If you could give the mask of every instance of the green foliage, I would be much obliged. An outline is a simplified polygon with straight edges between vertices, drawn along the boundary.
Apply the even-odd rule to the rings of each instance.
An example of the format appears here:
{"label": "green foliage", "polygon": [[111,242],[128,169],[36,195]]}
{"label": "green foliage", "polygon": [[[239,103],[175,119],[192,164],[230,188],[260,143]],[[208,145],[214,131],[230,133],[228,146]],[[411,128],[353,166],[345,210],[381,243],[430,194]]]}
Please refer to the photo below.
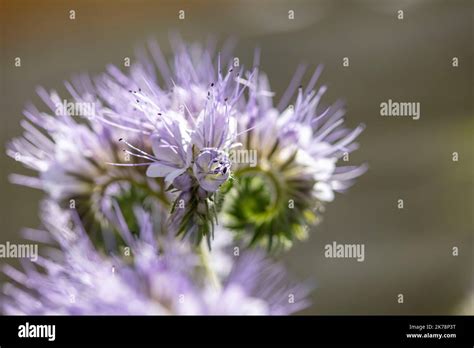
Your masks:
{"label": "green foliage", "polygon": [[194,183],[191,189],[187,192],[183,192],[177,197],[172,206],[171,210],[170,227],[175,230],[176,235],[183,237],[190,236],[197,246],[205,238],[210,250],[211,248],[211,242],[214,237],[214,233],[215,225],[218,224],[218,215],[223,206],[226,194],[230,191],[233,186],[233,180],[229,179],[221,186],[217,192],[211,194],[199,187],[198,183]]}
{"label": "green foliage", "polygon": [[[62,207],[68,209],[75,209],[85,230],[88,234],[92,242],[100,249],[105,250],[104,237],[107,233],[113,233],[117,242],[116,248],[127,245],[118,232],[119,227],[114,225],[104,211],[104,206],[112,209],[111,203],[115,201],[130,231],[133,235],[137,235],[140,229],[133,208],[138,206],[148,211],[152,211],[152,204],[166,204],[163,200],[166,196],[160,195],[150,189],[147,185],[125,180],[107,182],[107,185],[95,187],[92,195],[88,195],[72,197],[62,203]],[[113,185],[114,189],[110,192],[106,191]],[[70,207],[72,201],[74,206]]]}
{"label": "green foliage", "polygon": [[185,192],[180,194],[173,204],[171,211],[171,228],[176,228],[176,235],[184,237],[190,235],[196,244],[200,244],[202,239],[205,237],[210,249],[211,241],[214,235],[214,225],[217,221],[217,213],[213,199],[203,192],[198,186],[194,186],[190,192]]}
{"label": "green foliage", "polygon": [[264,245],[270,250],[290,247],[294,241],[306,238],[309,227],[317,222],[318,218],[313,209],[314,201],[310,194],[313,182],[286,178],[282,175],[278,176],[273,173],[256,168],[236,176],[237,182],[227,196],[224,211],[225,225],[236,232],[238,237],[247,241],[249,246]]}

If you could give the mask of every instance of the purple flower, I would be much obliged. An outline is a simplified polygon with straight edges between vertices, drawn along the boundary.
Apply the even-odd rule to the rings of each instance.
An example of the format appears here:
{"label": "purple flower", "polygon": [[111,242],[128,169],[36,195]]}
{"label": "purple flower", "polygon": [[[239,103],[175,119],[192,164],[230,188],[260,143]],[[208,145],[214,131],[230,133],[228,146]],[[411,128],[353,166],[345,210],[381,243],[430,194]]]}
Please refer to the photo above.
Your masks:
{"label": "purple flower", "polygon": [[[172,60],[167,62],[156,43],[150,42],[148,52],[142,51],[127,73],[108,65],[106,73],[95,77],[80,76],[65,84],[70,96],[63,100],[55,91],[37,90],[49,110],[39,110],[31,106],[25,110],[24,135],[9,143],[7,154],[37,173],[32,176],[13,175],[11,181],[44,190],[48,196],[42,205],[42,219],[46,231],[29,230],[29,238],[49,244],[47,251],[34,263],[24,263],[21,271],[7,265],[3,271],[12,279],[4,287],[3,311],[8,314],[287,314],[296,312],[307,306],[308,286],[288,282],[284,267],[266,256],[258,246],[263,243],[269,250],[278,247],[287,248],[295,241],[306,237],[311,226],[319,222],[326,203],[335,199],[335,193],[344,191],[366,170],[366,166],[347,165],[350,153],[359,147],[355,141],[365,126],[347,127],[343,119],[345,111],[340,103],[325,105],[322,101],[326,86],[316,87],[322,68],[316,69],[307,86],[297,88],[305,72],[300,67],[280,100],[276,104],[267,77],[259,68],[259,50],[255,54],[253,68],[247,71],[241,66],[235,66],[229,51],[216,55],[213,50],[199,45],[187,45],[174,38]],[[251,251],[239,249],[249,245],[257,247]]]}
{"label": "purple flower", "polygon": [[299,86],[294,106],[287,105],[303,75],[304,69],[300,68],[297,72],[292,82],[276,107],[272,106],[271,97],[257,97],[269,89],[268,80],[261,78],[253,77],[250,90],[256,95],[248,101],[246,117],[239,118],[241,128],[251,130],[240,135],[239,141],[259,151],[262,166],[275,167],[276,173],[281,165],[285,164],[285,169],[291,169],[288,179],[295,178],[302,179],[306,177],[314,182],[312,193],[317,200],[324,202],[332,201],[334,197],[333,191],[343,191],[351,185],[354,179],[365,172],[367,166],[337,166],[337,162],[342,158],[359,147],[354,141],[364,129],[365,125],[360,125],[351,130],[344,127],[343,118],[345,111],[339,102],[321,109],[321,100],[327,89],[324,85],[313,91],[323,68],[318,67],[304,90]]}
{"label": "purple flower", "polygon": [[210,149],[202,150],[196,158],[193,167],[193,172],[198,181],[200,186],[205,190],[211,192],[215,192],[228,178],[230,174],[230,162],[225,152],[214,149]]}
{"label": "purple flower", "polygon": [[[233,165],[233,175],[239,183],[225,199],[224,220],[225,224],[237,232],[239,237],[245,240],[251,245],[263,243],[270,248],[276,246],[287,248],[296,240],[306,239],[311,226],[320,222],[325,203],[335,200],[335,192],[343,192],[352,185],[355,179],[367,170],[367,165],[356,166],[340,164],[349,160],[349,154],[359,147],[355,140],[364,129],[365,125],[360,125],[352,130],[344,126],[343,118],[345,111],[340,103],[327,106],[320,105],[326,89],[325,85],[314,89],[323,68],[318,67],[305,88],[297,87],[303,77],[304,69],[299,69],[278,104],[274,106],[268,80],[264,74],[254,74],[244,81],[249,91],[249,95],[241,110],[241,115],[237,117],[239,134],[237,141],[243,145],[243,151],[257,151],[258,163],[254,168],[246,162]],[[258,201],[253,210],[246,208],[241,201]],[[296,90],[298,91],[294,105],[288,105]]]}
{"label": "purple flower", "polygon": [[158,128],[158,132],[151,134],[151,140],[154,156],[153,161],[147,169],[146,175],[150,177],[164,177],[167,184],[172,184],[175,179],[186,171],[191,164],[192,154],[189,144],[189,136],[182,121],[178,115],[174,115],[173,119],[163,119]]}
{"label": "purple flower", "polygon": [[[43,221],[49,230],[46,234],[60,249],[52,249],[49,256],[39,257],[36,264],[25,264],[23,272],[6,265],[4,272],[13,280],[4,287],[3,311],[7,314],[71,314],[75,315],[106,314],[287,314],[303,309],[308,303],[306,299],[308,290],[306,286],[290,284],[285,280],[282,266],[272,263],[259,252],[254,252],[235,257],[230,253],[226,231],[221,231],[219,239],[223,241],[213,254],[208,254],[205,249],[196,253],[192,244],[177,240],[173,237],[159,232],[159,225],[153,223],[151,217],[140,208],[135,209],[140,228],[139,237],[133,237],[124,222],[119,210],[110,222],[120,226],[122,236],[127,243],[124,253],[106,256],[96,250],[81,227],[76,225],[74,229],[57,227],[58,218],[65,222],[70,220],[70,213],[61,209],[51,202],[45,202]],[[212,269],[217,265],[230,265],[219,269]]]}

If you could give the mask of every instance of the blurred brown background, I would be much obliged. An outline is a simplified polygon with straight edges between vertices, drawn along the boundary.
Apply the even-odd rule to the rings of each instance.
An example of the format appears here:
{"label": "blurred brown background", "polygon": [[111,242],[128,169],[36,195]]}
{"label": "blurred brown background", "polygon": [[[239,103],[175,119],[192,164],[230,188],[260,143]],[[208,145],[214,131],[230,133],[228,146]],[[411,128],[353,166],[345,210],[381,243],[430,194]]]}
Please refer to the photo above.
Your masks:
{"label": "blurred brown background", "polygon": [[[315,279],[317,287],[313,295],[313,306],[303,314],[434,314],[473,313],[473,188],[473,94],[472,1],[385,0],[321,1],[236,0],[230,1],[169,1],[133,0],[122,1],[2,0],[0,12],[1,34],[1,145],[21,134],[20,121],[24,104],[29,101],[41,104],[33,89],[39,85],[63,91],[63,81],[80,72],[100,73],[108,63],[121,65],[124,57],[134,57],[134,50],[150,38],[155,38],[169,54],[168,33],[177,30],[187,41],[204,40],[211,34],[222,40],[232,35],[239,40],[236,53],[247,66],[251,63],[254,47],[262,49],[261,68],[269,74],[273,89],[280,97],[299,62],[308,63],[311,69],[324,62],[325,69],[321,80],[330,87],[324,101],[345,100],[348,108],[347,123],[352,126],[364,121],[368,127],[360,138],[361,148],[350,158],[353,163],[369,162],[370,169],[347,194],[341,195],[328,207],[322,224],[312,232],[309,241],[297,244],[284,258],[295,277]],[[41,194],[30,189],[12,185],[7,182],[8,172],[27,173],[19,164],[3,155],[1,159],[0,242],[19,240],[19,232],[22,226],[34,227],[38,226],[37,205]],[[421,118],[417,122],[407,118],[385,118],[380,116],[379,103],[389,100],[421,102]],[[348,259],[324,259],[324,245],[331,242],[365,244],[365,263]],[[14,68],[14,57],[21,57],[22,68]],[[404,199],[405,209],[399,210],[396,205],[398,198]],[[342,67],[342,57],[350,57],[350,67]],[[460,256],[452,257],[452,246],[459,246]],[[459,68],[452,68],[452,57],[459,57]],[[398,293],[404,293],[405,304],[397,304]],[[185,10],[186,20],[178,20],[178,10]],[[295,20],[288,20],[288,10],[295,10]],[[397,10],[404,10],[404,20],[397,20]],[[76,10],[76,20],[69,20],[70,9]],[[459,162],[452,162],[453,151],[459,152]]]}

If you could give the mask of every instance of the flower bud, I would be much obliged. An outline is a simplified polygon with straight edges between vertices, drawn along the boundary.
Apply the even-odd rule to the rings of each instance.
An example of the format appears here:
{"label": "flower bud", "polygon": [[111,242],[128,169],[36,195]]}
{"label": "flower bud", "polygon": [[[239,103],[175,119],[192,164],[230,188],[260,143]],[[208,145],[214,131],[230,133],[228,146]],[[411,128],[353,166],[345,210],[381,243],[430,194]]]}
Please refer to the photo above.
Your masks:
{"label": "flower bud", "polygon": [[207,149],[200,152],[196,158],[193,167],[193,172],[201,187],[205,190],[210,192],[214,192],[229,178],[231,164],[226,153],[222,151],[214,149]]}

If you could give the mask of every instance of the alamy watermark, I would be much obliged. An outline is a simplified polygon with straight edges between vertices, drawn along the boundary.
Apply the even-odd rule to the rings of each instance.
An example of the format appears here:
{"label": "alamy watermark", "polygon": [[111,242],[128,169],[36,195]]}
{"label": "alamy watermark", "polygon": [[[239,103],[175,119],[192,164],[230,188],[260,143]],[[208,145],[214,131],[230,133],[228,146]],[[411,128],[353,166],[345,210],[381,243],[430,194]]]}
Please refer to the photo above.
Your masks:
{"label": "alamy watermark", "polygon": [[242,164],[247,164],[251,167],[255,167],[257,164],[257,150],[237,149],[233,149],[229,151],[229,156],[228,156],[231,163]]}
{"label": "alamy watermark", "polygon": [[55,116],[67,116],[65,115],[73,116],[77,116],[90,118],[94,118],[96,114],[95,103],[91,102],[72,102],[64,99],[61,104],[57,104],[55,111]]}
{"label": "alamy watermark", "polygon": [[19,244],[11,243],[8,241],[4,244],[0,244],[0,258],[27,258],[34,262],[36,262],[38,258],[38,244]]}
{"label": "alamy watermark", "polygon": [[332,244],[326,244],[324,248],[325,252],[324,254],[326,258],[355,258],[359,262],[363,262],[365,259],[365,244],[339,244],[335,241],[333,241]]}
{"label": "alamy watermark", "polygon": [[386,102],[382,102],[380,105],[380,116],[392,116],[399,117],[403,116],[412,117],[413,120],[418,120],[421,115],[421,110],[419,102],[399,102],[393,101],[390,99]]}
{"label": "alamy watermark", "polygon": [[31,324],[27,321],[25,324],[19,325],[18,330],[18,338],[46,338],[50,341],[55,341],[55,336],[56,338],[55,332],[56,332],[55,328],[56,328],[54,324],[46,324],[42,325],[36,324]]}

